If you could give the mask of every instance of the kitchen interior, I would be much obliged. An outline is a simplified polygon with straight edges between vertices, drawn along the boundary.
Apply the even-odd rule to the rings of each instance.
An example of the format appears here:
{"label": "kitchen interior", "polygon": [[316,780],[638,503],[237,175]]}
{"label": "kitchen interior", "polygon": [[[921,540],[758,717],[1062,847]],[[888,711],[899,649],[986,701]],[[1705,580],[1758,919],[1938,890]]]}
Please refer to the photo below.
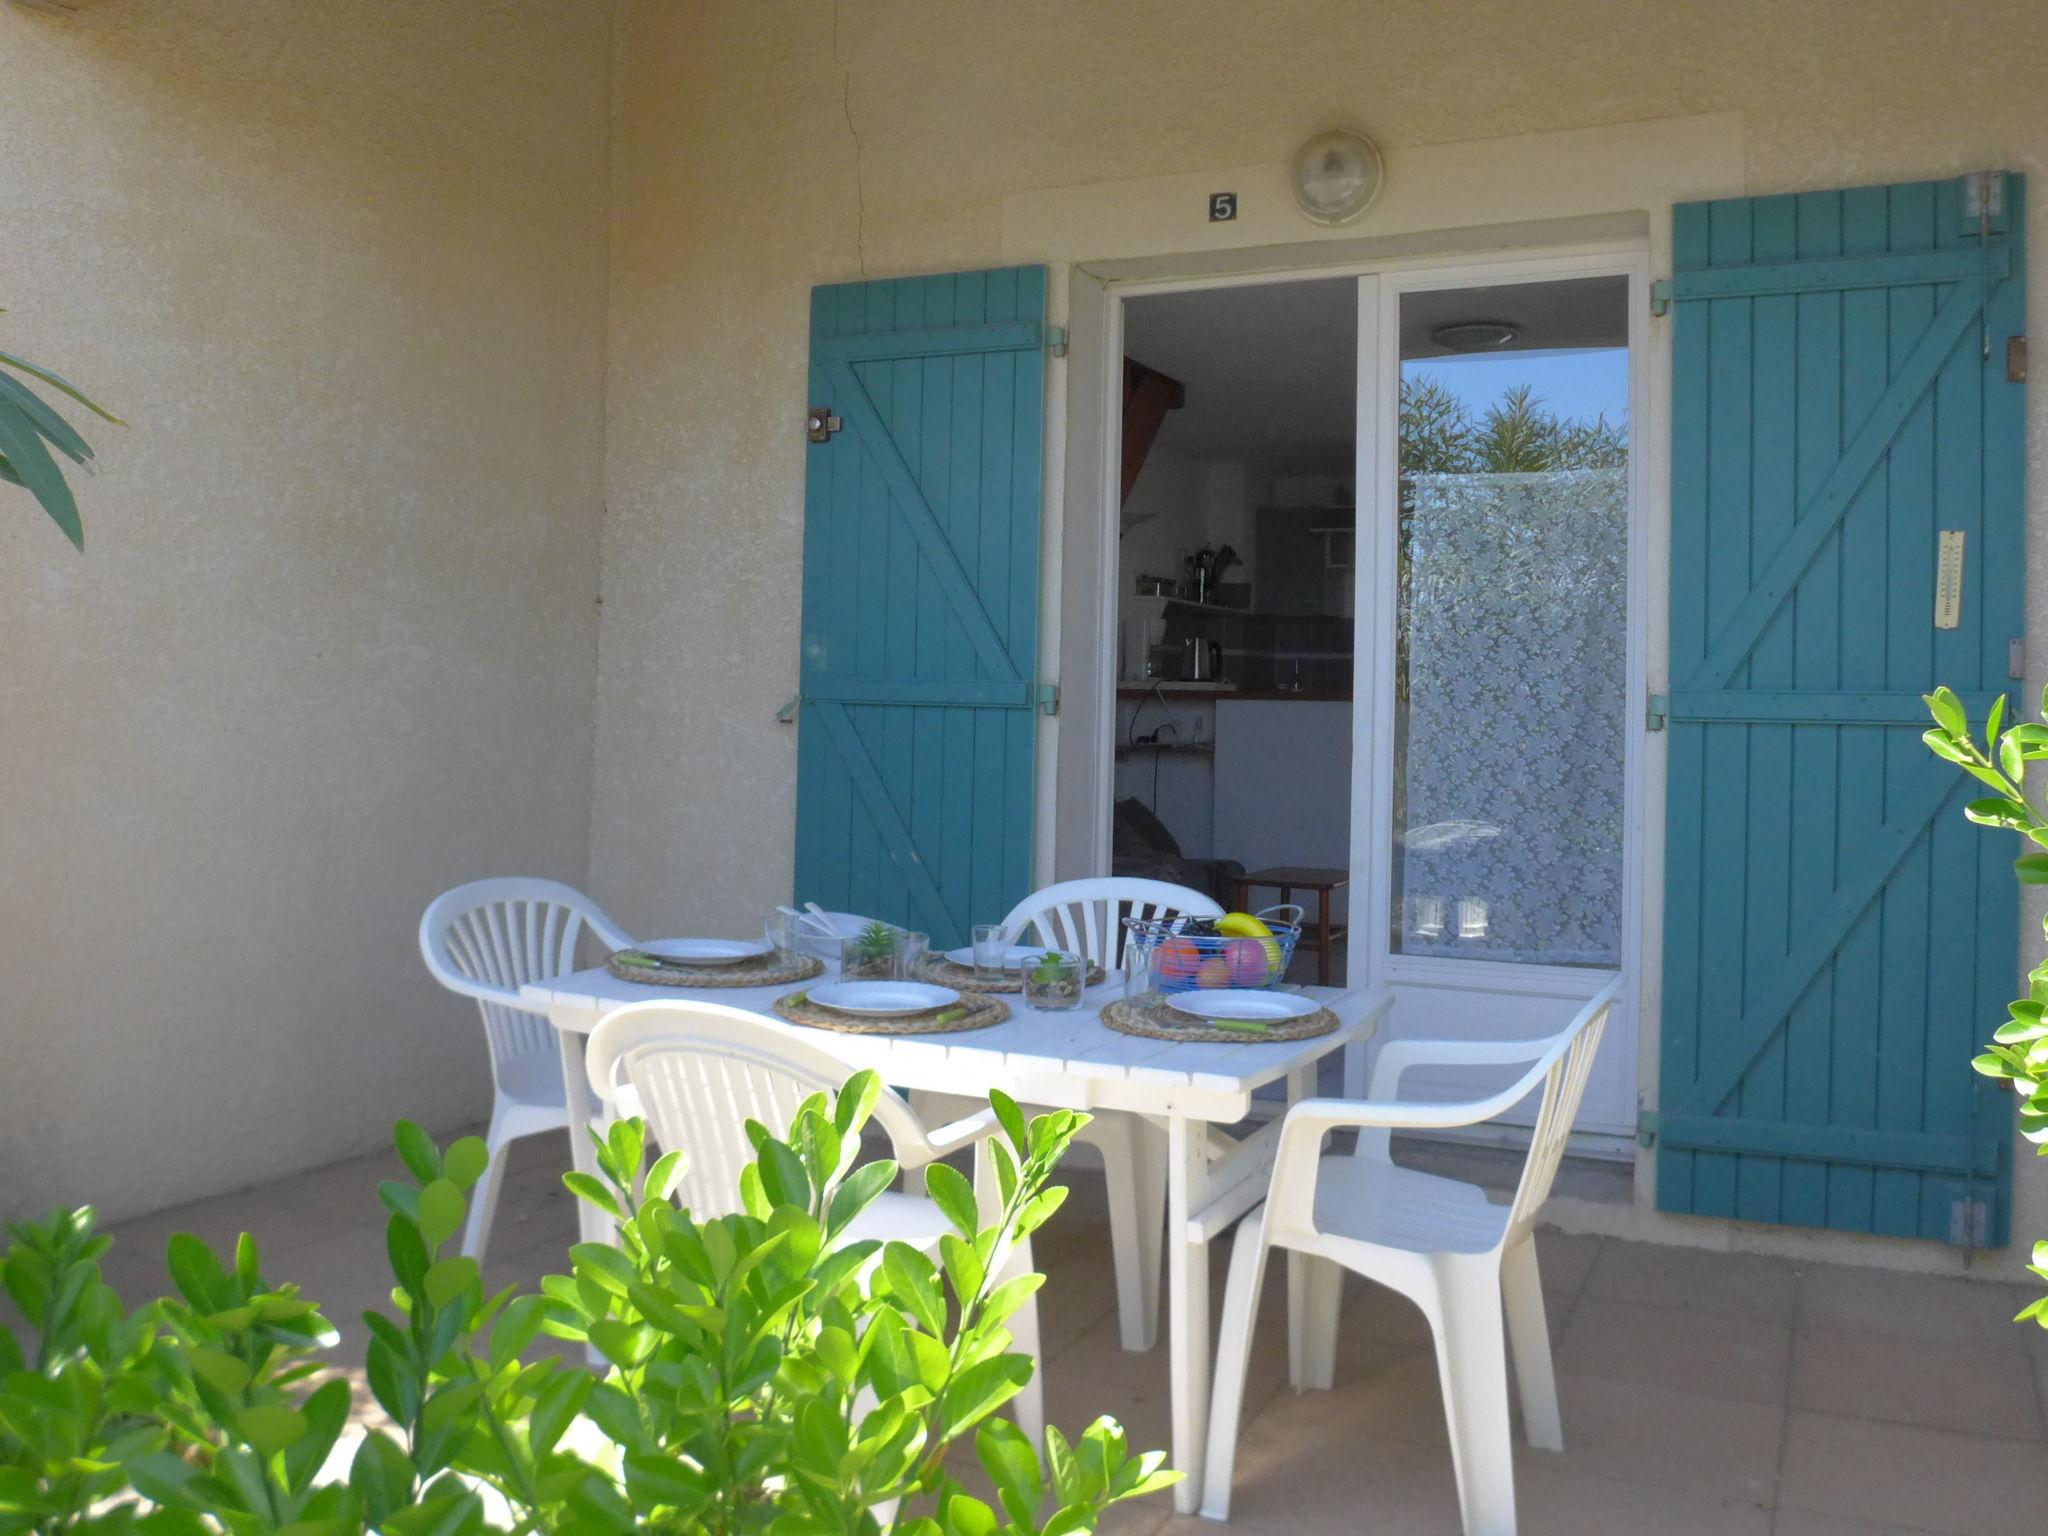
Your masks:
{"label": "kitchen interior", "polygon": [[[1114,845],[1114,870],[1205,889],[1227,907],[1236,905],[1238,876],[1288,866],[1341,882],[1350,864],[1354,582],[1357,283],[1342,277],[1135,296],[1126,301]],[[1330,890],[1329,978],[1342,983],[1347,888]],[[1312,980],[1318,892],[1296,890],[1310,917],[1295,969]],[[1255,887],[1246,903],[1254,912],[1281,899],[1273,887]]]}

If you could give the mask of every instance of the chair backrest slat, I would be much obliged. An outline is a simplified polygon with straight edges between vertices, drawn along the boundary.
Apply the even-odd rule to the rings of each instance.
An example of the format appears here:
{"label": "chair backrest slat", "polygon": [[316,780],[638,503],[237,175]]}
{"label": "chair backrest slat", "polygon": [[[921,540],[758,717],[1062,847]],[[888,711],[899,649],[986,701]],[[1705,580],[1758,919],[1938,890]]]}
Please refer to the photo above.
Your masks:
{"label": "chair backrest slat", "polygon": [[427,907],[421,922],[420,944],[428,969],[444,986],[475,999],[484,1022],[495,1077],[511,1058],[557,1050],[554,1032],[544,1018],[517,1004],[517,993],[525,984],[564,974],[574,968],[578,938],[587,927],[613,949],[631,942],[585,894],[556,881],[515,877],[474,882],[445,892]]}
{"label": "chair backrest slat", "polygon": [[1502,1241],[1513,1242],[1533,1227],[1549,1197],[1569,1139],[1611,1010],[1623,984],[1618,978],[1581,1009],[1564,1031],[1554,1038],[1549,1050],[1557,1052],[1543,1080],[1543,1097]]}
{"label": "chair backrest slat", "polygon": [[[585,1061],[592,1087],[606,1102],[616,1102],[629,1087],[660,1149],[683,1152],[685,1167],[675,1191],[683,1206],[701,1219],[739,1211],[739,1176],[755,1156],[744,1126],[752,1118],[778,1137],[785,1133],[805,1099],[816,1093],[833,1094],[853,1071],[823,1049],[792,1038],[760,1015],[720,1004],[656,1001],[626,1006],[608,1015],[591,1037]],[[876,1106],[875,1118],[905,1161],[920,1161],[928,1135],[907,1102],[885,1088]],[[858,1148],[849,1147],[848,1166]]]}
{"label": "chair backrest slat", "polygon": [[1204,893],[1163,881],[1111,876],[1060,882],[1035,892],[1014,907],[1003,923],[1015,943],[1025,943],[1027,932],[1036,932],[1039,944],[1080,954],[1084,960],[1113,972],[1123,964],[1126,934],[1124,917],[1223,916],[1223,908]]}

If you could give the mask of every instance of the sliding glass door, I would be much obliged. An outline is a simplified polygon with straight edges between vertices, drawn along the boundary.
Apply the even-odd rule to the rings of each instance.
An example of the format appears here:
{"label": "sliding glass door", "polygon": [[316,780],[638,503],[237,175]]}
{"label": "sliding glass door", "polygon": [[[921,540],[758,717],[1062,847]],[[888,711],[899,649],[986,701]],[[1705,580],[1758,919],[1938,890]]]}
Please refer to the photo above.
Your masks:
{"label": "sliding glass door", "polygon": [[[1629,263],[1526,263],[1487,271],[1389,274],[1373,279],[1371,422],[1361,461],[1361,502],[1376,507],[1372,558],[1360,560],[1360,681],[1370,658],[1374,687],[1360,690],[1359,746],[1370,744],[1373,802],[1354,836],[1354,877],[1372,893],[1378,969],[1404,1000],[1402,1033],[1490,1038],[1548,1033],[1635,951],[1632,852],[1640,648],[1632,582],[1635,416]],[[1618,1137],[1629,1129],[1634,1099],[1633,1018],[1612,1027],[1582,1123]]]}

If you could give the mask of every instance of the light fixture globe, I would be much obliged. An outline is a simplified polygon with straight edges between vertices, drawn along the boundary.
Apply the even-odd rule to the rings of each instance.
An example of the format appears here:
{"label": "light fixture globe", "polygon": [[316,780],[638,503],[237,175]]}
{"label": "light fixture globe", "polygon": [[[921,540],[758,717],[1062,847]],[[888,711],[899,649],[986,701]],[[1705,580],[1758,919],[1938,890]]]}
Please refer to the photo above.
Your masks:
{"label": "light fixture globe", "polygon": [[1291,166],[1290,184],[1301,213],[1317,223],[1332,226],[1346,224],[1365,214],[1384,184],[1384,167],[1377,148],[1361,134],[1340,127],[1311,137],[1297,152]]}

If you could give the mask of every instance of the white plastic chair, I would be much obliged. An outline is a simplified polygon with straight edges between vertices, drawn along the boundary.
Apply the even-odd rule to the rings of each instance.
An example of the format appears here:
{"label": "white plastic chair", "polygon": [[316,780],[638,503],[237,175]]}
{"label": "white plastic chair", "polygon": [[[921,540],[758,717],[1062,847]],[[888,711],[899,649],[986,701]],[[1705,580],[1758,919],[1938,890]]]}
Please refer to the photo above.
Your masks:
{"label": "white plastic chair", "polygon": [[426,967],[445,988],[477,1001],[486,1029],[494,1087],[494,1104],[486,1139],[492,1159],[473,1196],[462,1245],[463,1253],[482,1261],[503,1178],[502,1149],[513,1140],[569,1126],[560,1047],[553,1027],[519,999],[522,984],[575,971],[578,940],[586,927],[610,949],[629,948],[633,943],[586,895],[563,883],[535,878],[511,877],[478,881],[449,890],[430,903],[422,917],[419,939]]}
{"label": "white plastic chair", "polygon": [[[1162,1132],[1135,1115],[1099,1111],[1076,1139],[1095,1147],[1104,1165],[1122,1343],[1126,1350],[1147,1350],[1156,1342],[1166,1199],[1166,1163]],[[1005,917],[1004,926],[1016,944],[1029,932],[1048,947],[1076,953],[1113,976],[1125,967],[1128,935],[1123,918],[1219,917],[1224,911],[1213,899],[1194,889],[1162,881],[1128,877],[1096,877],[1056,883],[1027,896]]]}
{"label": "white plastic chair", "polygon": [[[786,1132],[802,1102],[814,1093],[834,1094],[852,1073],[844,1061],[757,1014],[726,1005],[681,1000],[634,1003],[608,1014],[589,1038],[585,1063],[593,1089],[604,1103],[643,1117],[663,1151],[682,1150],[687,1166],[673,1193],[694,1217],[709,1218],[738,1212],[740,1172],[756,1157],[744,1127],[753,1118],[778,1136]],[[872,1117],[889,1138],[900,1168],[911,1174],[998,1131],[991,1107],[932,1130],[897,1092],[883,1088]],[[934,1255],[951,1224],[931,1198],[894,1189],[882,1192],[845,1231],[846,1240],[900,1240]],[[1015,1347],[1035,1362],[1032,1379],[1014,1401],[1018,1423],[1036,1440],[1043,1428],[1037,1301],[1032,1296],[1006,1321]],[[1032,1264],[1029,1236],[1015,1241],[1002,1273],[1021,1273]],[[997,1198],[978,1158],[975,1183],[986,1215]],[[858,1156],[858,1144],[848,1147],[842,1177]]]}
{"label": "white plastic chair", "polygon": [[[1511,1346],[1526,1438],[1539,1449],[1562,1451],[1562,1432],[1534,1238],[1534,1225],[1551,1188],[1611,1008],[1623,984],[1616,978],[1552,1038],[1501,1042],[1395,1041],[1380,1049],[1368,1102],[1312,1099],[1292,1105],[1284,1123],[1265,1202],[1244,1218],[1234,1246],[1221,1325],[1201,1513],[1212,1520],[1228,1518],[1233,1465],[1251,1338],[1269,1247],[1291,1249],[1303,1271],[1290,1294],[1290,1361],[1296,1386],[1328,1388],[1333,1374],[1342,1266],[1414,1299],[1433,1330],[1465,1536],[1513,1536],[1516,1525],[1507,1382],[1507,1348]],[[1395,1166],[1389,1154],[1392,1130],[1440,1129],[1480,1123],[1503,1114],[1540,1086],[1543,1098],[1513,1202],[1493,1205],[1479,1186]],[[1397,1102],[1401,1075],[1416,1065],[1498,1066],[1532,1062],[1516,1083],[1482,1100],[1449,1104]],[[1327,1132],[1357,1127],[1357,1145],[1350,1155],[1322,1155]]]}

